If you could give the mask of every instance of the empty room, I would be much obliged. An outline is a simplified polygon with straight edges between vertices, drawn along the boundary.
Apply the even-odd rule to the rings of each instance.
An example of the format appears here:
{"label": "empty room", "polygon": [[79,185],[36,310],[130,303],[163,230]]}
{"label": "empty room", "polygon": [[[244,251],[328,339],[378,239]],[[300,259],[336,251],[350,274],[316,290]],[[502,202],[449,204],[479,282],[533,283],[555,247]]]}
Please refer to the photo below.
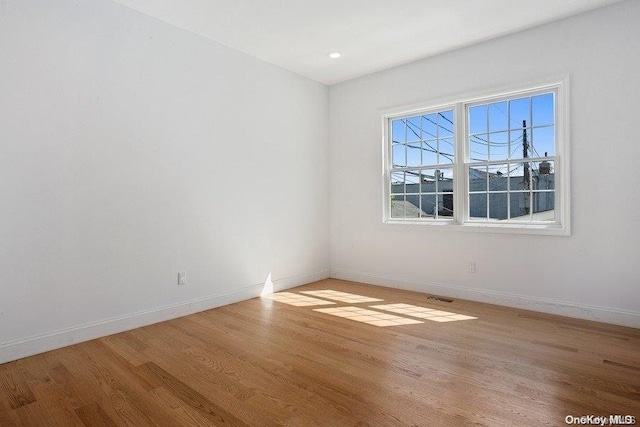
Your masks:
{"label": "empty room", "polygon": [[0,0],[0,426],[493,426],[634,425],[640,423],[640,237],[637,163],[640,158],[640,0],[453,0],[348,1],[266,0]]}

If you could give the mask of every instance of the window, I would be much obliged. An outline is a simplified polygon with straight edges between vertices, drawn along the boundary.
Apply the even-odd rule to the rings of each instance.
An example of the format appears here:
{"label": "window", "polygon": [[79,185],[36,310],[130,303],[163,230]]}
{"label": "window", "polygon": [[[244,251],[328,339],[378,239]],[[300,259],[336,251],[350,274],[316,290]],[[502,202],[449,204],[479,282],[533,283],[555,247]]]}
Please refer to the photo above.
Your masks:
{"label": "window", "polygon": [[564,85],[563,81],[529,89],[459,101],[437,107],[389,113],[384,116],[385,134],[385,221],[391,223],[417,223],[443,225],[459,229],[529,232],[567,235],[569,231],[568,192],[568,145]]}

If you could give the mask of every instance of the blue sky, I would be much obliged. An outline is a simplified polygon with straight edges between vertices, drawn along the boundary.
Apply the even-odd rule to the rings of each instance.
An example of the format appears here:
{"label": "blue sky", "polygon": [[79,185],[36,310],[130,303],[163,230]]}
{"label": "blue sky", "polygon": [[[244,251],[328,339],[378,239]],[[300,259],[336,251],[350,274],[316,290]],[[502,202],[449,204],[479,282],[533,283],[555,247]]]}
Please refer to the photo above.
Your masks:
{"label": "blue sky", "polygon": [[[555,155],[554,94],[550,92],[532,96],[525,96],[507,101],[500,101],[475,105],[469,107],[469,126],[470,156],[473,161],[504,161],[504,165],[498,165],[490,168],[492,172],[510,173],[514,175],[521,175],[523,168],[506,165],[509,160],[521,160],[523,156],[523,120],[526,120],[526,131],[530,158]],[[393,145],[393,165],[403,167],[453,163],[454,155],[453,123],[454,119],[452,109],[443,111],[401,119],[392,120],[392,140],[400,145]]]}

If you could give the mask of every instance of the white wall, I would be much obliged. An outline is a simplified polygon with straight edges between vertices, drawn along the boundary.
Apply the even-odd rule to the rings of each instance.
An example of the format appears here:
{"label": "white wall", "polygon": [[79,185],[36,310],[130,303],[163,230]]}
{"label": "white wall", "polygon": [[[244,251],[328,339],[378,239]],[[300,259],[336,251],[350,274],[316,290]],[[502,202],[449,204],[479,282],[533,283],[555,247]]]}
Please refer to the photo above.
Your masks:
{"label": "white wall", "polygon": [[[330,157],[331,257],[332,275],[336,277],[503,304],[640,327],[640,275],[638,265],[640,234],[640,197],[637,189],[640,153],[638,114],[640,102],[640,1],[628,1],[610,7],[330,87]],[[381,110],[394,107],[522,84],[570,72],[571,134],[572,236],[566,237],[447,232],[429,226],[382,225],[381,150]],[[477,274],[468,273],[469,261],[477,261]]]}
{"label": "white wall", "polygon": [[[257,295],[269,272],[277,286],[286,287],[328,277],[328,92],[327,87],[106,0],[0,0],[0,361]],[[177,272],[186,269],[188,285],[177,287]]]}

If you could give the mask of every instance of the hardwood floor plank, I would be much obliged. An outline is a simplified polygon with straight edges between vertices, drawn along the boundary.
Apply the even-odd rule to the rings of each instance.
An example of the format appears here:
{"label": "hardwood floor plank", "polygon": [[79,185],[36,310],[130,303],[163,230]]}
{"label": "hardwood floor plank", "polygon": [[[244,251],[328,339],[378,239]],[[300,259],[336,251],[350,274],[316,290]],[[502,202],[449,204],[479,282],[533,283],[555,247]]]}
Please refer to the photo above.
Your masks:
{"label": "hardwood floor plank", "polygon": [[[244,378],[254,386],[261,385],[258,394],[264,389],[269,388],[272,393],[274,388],[283,389],[292,401],[288,405],[293,406],[313,401],[314,405],[303,405],[307,406],[313,406],[312,412],[320,411],[326,416],[332,415],[339,420],[343,414],[350,411],[345,408],[336,412],[336,403],[325,398],[325,394],[335,395],[337,401],[343,402],[346,395],[337,393],[333,385],[327,385],[320,381],[313,381],[292,369],[290,364],[284,363],[281,357],[276,361],[268,359],[271,352],[260,352],[259,356],[250,350],[251,347],[238,342],[229,337],[217,337],[215,344],[208,340],[201,340],[196,338],[198,325],[184,325],[190,334],[194,334],[194,345],[201,345],[202,349],[191,346],[183,351],[189,355],[207,354],[212,359],[221,359],[237,367],[238,371],[243,373],[240,379]],[[208,365],[208,359],[196,356],[194,361]],[[187,336],[181,329],[176,329],[175,333]],[[206,333],[206,329],[202,329],[203,333]]]}
{"label": "hardwood floor plank", "polygon": [[41,403],[36,401],[24,406],[17,408],[13,411],[18,421],[17,425],[21,426],[32,427],[40,427],[47,422],[47,414]]}
{"label": "hardwood floor plank", "polygon": [[38,402],[43,409],[43,419],[41,419],[42,425],[50,426],[71,427],[83,427],[84,425],[76,413],[75,408],[68,399],[63,389],[56,382],[50,381],[33,386],[33,390]]}
{"label": "hardwood floor plank", "polygon": [[17,360],[16,365],[17,369],[26,383],[30,387],[49,382],[50,379],[42,365],[37,358],[26,358],[28,359]]}
{"label": "hardwood floor plank", "polygon": [[[195,362],[186,352],[187,350],[178,353],[157,349],[150,349],[147,353],[155,356],[167,358],[163,364],[167,370],[171,370],[185,377],[194,377],[194,384],[202,391],[210,388],[212,393],[220,393],[220,397],[230,398],[238,402],[243,402],[255,395],[253,388],[240,383],[236,375],[221,374],[220,371],[214,370]],[[168,367],[171,366],[180,366],[180,369],[173,369]]]}
{"label": "hardwood floor plank", "polygon": [[117,424],[111,419],[100,405],[94,402],[79,408],[75,410],[76,413],[86,427],[117,427]]}
{"label": "hardwood floor plank", "polygon": [[163,387],[179,399],[193,408],[217,426],[245,426],[245,423],[220,406],[212,402],[207,398],[172,375],[154,363],[150,362],[135,368],[135,372],[150,383],[156,383],[158,387]]}
{"label": "hardwood floor plank", "polygon": [[0,396],[4,395],[9,404],[12,409],[16,409],[29,404],[35,402],[36,398],[25,380],[21,374],[19,361],[9,363],[4,366],[0,366]]}
{"label": "hardwood floor plank", "polygon": [[[314,420],[322,416],[329,416],[338,422],[343,421],[348,421],[344,413],[338,410],[321,396],[299,386],[288,379],[288,375],[277,375],[282,372],[276,367],[266,369],[258,366],[253,358],[248,357],[240,359],[228,353],[222,348],[210,346],[205,343],[201,343],[201,347],[192,347],[184,352],[196,362],[219,371],[218,364],[224,364],[223,372],[236,376],[238,380],[244,384],[251,385],[255,391],[255,396],[251,398],[252,404],[259,404],[275,418],[279,414],[286,414],[287,418],[294,419],[307,425],[314,425]],[[296,409],[303,407],[308,408],[303,415],[296,413]],[[310,400],[319,403],[323,401],[324,405],[309,405]],[[291,391],[297,388],[298,392]],[[265,361],[260,361],[261,365]]]}
{"label": "hardwood floor plank", "polygon": [[168,391],[163,387],[159,387],[154,389],[150,392],[155,399],[157,399],[158,403],[166,408],[165,411],[171,420],[171,425],[194,426],[207,427],[211,425],[210,421],[205,417],[201,415],[199,411],[195,410]]}
{"label": "hardwood floor plank", "polygon": [[146,393],[149,388],[148,384],[141,381],[130,370],[123,372],[120,366],[114,365],[113,358],[118,356],[109,353],[109,348],[101,344],[99,340],[94,340],[73,347],[61,354],[61,360],[76,379],[77,391],[83,401],[97,403],[102,409],[117,425],[128,426],[162,426],[163,422],[157,407],[153,405],[153,399],[149,398],[146,407],[135,399],[136,390],[132,391],[132,388],[138,388],[140,393]]}
{"label": "hardwood floor plank", "polygon": [[17,419],[17,415],[15,411],[9,406],[8,401],[4,400],[0,397],[0,426],[4,427],[6,426],[10,427],[19,426],[19,420]]}
{"label": "hardwood floor plank", "polygon": [[[113,407],[120,417],[133,425],[145,425],[164,426],[166,421],[162,414],[164,408],[158,404],[149,393],[154,387],[136,376],[133,365],[106,346],[102,340],[95,340],[82,345],[82,353],[94,363],[96,368],[94,372],[99,372],[101,381],[108,381],[110,390],[114,392],[111,396],[111,402],[114,403],[114,397],[119,399],[119,403]],[[119,418],[114,418],[117,422]]]}
{"label": "hardwood floor plank", "polygon": [[111,348],[111,350],[117,353],[133,365],[138,366],[148,362],[150,360],[141,352],[150,347],[136,339],[127,338],[127,333],[123,333],[103,338],[101,340],[104,344]]}
{"label": "hardwood floor plank", "polygon": [[78,383],[66,367],[59,360],[56,364],[51,366],[47,371],[49,378],[59,386],[67,401],[67,403],[75,409],[77,409],[89,403],[83,398],[82,393],[77,390],[78,386]]}
{"label": "hardwood floor plank", "polygon": [[[604,364],[611,365],[637,371],[640,371],[640,365],[633,365],[620,362],[611,360],[604,359],[603,362]],[[639,393],[637,389],[635,393],[636,394],[640,395],[640,391]]]}
{"label": "hardwood floor plank", "polygon": [[166,347],[160,347],[147,350],[156,360],[162,360],[162,367],[200,393],[213,402],[223,405],[225,410],[237,416],[250,425],[283,425],[283,420],[287,417],[286,413],[275,414],[263,405],[254,405],[256,393],[242,384],[237,383],[237,381],[222,377],[219,372],[209,370],[201,366],[184,352],[175,352]]}
{"label": "hardwood floor plank", "polygon": [[0,366],[0,426],[56,425],[171,426],[247,425],[252,426],[460,426],[565,425],[565,416],[627,414],[640,418],[640,330],[463,300],[439,301],[419,293],[330,279],[291,289],[286,292],[303,295],[302,291],[333,290],[384,300],[371,303],[334,303],[332,307],[357,307],[386,314],[370,305],[402,303],[477,318],[439,323],[425,318],[421,324],[381,327],[327,314],[265,298],[257,298],[42,354]]}
{"label": "hardwood floor plank", "polygon": [[[355,374],[360,371],[358,367],[364,361],[334,358],[324,362],[321,353],[313,349],[307,350],[309,343],[305,341],[305,349],[291,346],[290,340],[279,345],[273,342],[263,343],[260,332],[248,325],[244,332],[251,335],[250,341],[262,348],[273,348],[276,353],[272,362],[284,361],[289,369],[293,367],[297,372],[311,377],[311,383],[323,385],[323,387],[315,391],[329,400],[328,405],[348,411],[352,417],[375,418],[379,422],[383,420],[390,425],[411,425],[415,424],[420,425],[423,421],[419,417],[414,419],[413,414],[419,414],[424,407],[424,402],[419,404],[403,397],[388,387],[383,387],[376,381],[371,379],[370,373]],[[431,418],[446,424],[463,417],[448,415],[441,410],[434,407],[430,413]],[[184,334],[206,335],[207,331],[193,325],[181,329]],[[396,408],[407,407],[399,416],[387,417],[388,406]],[[354,393],[351,385],[355,383],[361,384],[362,389],[367,390],[367,394]],[[366,411],[350,411],[344,407],[362,408],[363,402],[369,402]],[[233,348],[234,353],[240,351],[232,341],[227,341],[223,346]],[[219,324],[222,319],[218,316],[213,324]],[[186,318],[184,322],[190,321]]]}

